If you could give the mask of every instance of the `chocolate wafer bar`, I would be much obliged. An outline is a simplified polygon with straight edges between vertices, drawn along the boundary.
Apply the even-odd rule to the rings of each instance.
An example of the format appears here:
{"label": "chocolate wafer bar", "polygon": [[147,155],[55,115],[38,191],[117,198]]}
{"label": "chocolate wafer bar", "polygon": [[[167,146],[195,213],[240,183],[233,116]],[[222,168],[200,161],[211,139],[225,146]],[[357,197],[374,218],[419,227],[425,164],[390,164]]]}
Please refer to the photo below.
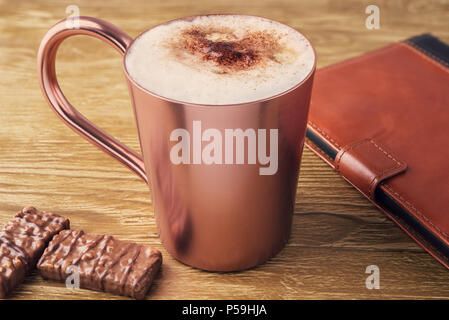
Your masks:
{"label": "chocolate wafer bar", "polygon": [[0,233],[0,298],[4,298],[9,293],[24,280],[25,275],[34,269],[35,265],[51,238],[62,230],[69,228],[69,220],[56,214],[39,211],[33,207],[27,207],[15,215],[14,219],[8,223]]}
{"label": "chocolate wafer bar", "polygon": [[111,236],[86,234],[80,230],[64,230],[52,239],[38,263],[38,270],[44,278],[65,282],[74,272],[78,272],[81,288],[107,292],[114,294],[127,296],[138,299],[144,298],[162,262],[162,256],[159,251],[147,246],[121,241]]}

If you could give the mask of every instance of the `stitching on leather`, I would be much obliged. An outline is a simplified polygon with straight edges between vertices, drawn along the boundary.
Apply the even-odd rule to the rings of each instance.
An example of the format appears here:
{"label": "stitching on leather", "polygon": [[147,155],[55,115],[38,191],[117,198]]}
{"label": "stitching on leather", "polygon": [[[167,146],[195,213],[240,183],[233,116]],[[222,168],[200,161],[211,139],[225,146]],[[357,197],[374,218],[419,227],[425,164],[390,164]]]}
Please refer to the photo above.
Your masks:
{"label": "stitching on leather", "polygon": [[419,51],[425,54],[426,56],[431,58],[431,59],[440,63],[447,67],[449,67],[449,63],[440,58],[436,56],[432,53],[419,46],[414,43],[410,41],[406,41],[406,43],[414,48]]}
{"label": "stitching on leather", "polygon": [[385,175],[387,173],[396,169],[400,167],[400,165],[396,164],[396,165],[387,169],[381,170],[383,171],[379,173],[375,176],[374,176],[369,185],[369,190],[368,188],[369,196],[371,197],[373,193],[371,190],[372,190],[372,187],[376,179],[379,181],[381,181],[381,177]]}
{"label": "stitching on leather", "polygon": [[335,164],[335,168],[338,172],[340,165],[341,159],[342,159],[345,153],[353,149],[358,146],[367,142],[370,142],[367,140],[363,140],[356,143],[355,143],[348,148],[347,149],[343,149],[343,152],[339,155],[337,155],[338,159],[336,159]]}
{"label": "stitching on leather", "polygon": [[315,124],[310,120],[309,119],[308,123],[321,134],[337,147],[341,149],[342,147],[333,139],[323,130],[321,129]]}
{"label": "stitching on leather", "polygon": [[399,161],[392,155],[387,151],[380,147],[380,146],[371,139],[369,140],[363,140],[357,143],[355,143],[348,148],[342,151],[335,160],[335,170],[339,171],[341,161],[345,153],[350,151],[359,146],[366,143],[370,143],[378,150],[394,162],[395,166],[384,169],[380,172],[375,172],[375,175],[370,182],[368,186],[368,195],[371,199],[373,195],[373,186],[375,181],[382,181],[383,177],[388,174],[392,171],[397,169],[404,165]]}
{"label": "stitching on leather", "polygon": [[387,155],[387,157],[391,159],[395,162],[397,163],[395,164],[401,165],[401,162],[398,160],[385,150],[383,149],[378,145],[371,139],[369,141],[377,148],[386,155]]}
{"label": "stitching on leather", "polygon": [[374,177],[369,185],[368,194],[369,192],[369,197],[373,197],[373,192],[372,187],[375,180],[377,179],[377,181],[382,181],[382,177],[394,170],[400,168],[403,164],[387,151],[382,148],[377,144],[375,143],[373,139],[370,139],[369,142],[374,145],[377,149],[386,155],[389,159],[393,160],[396,164],[395,166],[383,170]]}
{"label": "stitching on leather", "polygon": [[386,214],[388,216],[394,221],[402,228],[412,235],[412,237],[425,248],[429,251],[430,251],[432,255],[436,255],[436,258],[444,260],[445,264],[449,262],[449,258],[445,256],[441,253],[442,252],[426,239],[421,236],[421,234],[417,233],[413,228],[400,217],[391,212],[390,212],[378,204],[377,204]]}
{"label": "stitching on leather", "polygon": [[[405,43],[400,43],[402,46],[407,48],[413,52],[414,52],[422,57],[426,60],[430,62],[437,67],[447,73],[449,73],[449,69],[433,59],[427,55],[427,52],[428,51],[422,51],[414,46],[415,45],[409,45]],[[428,53],[430,55],[436,59],[436,60],[440,60],[439,58],[435,56],[430,53]],[[443,62],[444,64],[444,61],[440,61]]]}
{"label": "stitching on leather", "polygon": [[406,204],[408,208],[415,212],[418,216],[424,220],[430,225],[439,233],[443,236],[448,240],[449,240],[449,235],[447,234],[437,226],[427,217],[423,214],[410,202],[404,198],[397,192],[388,184],[385,183],[381,185],[385,187],[389,190],[396,196]]}
{"label": "stitching on leather", "polygon": [[327,154],[323,151],[314,143],[310,139],[306,137],[306,142],[311,146],[313,146],[313,148],[309,148],[313,151],[315,151],[321,154],[322,155],[332,163],[334,160]]}
{"label": "stitching on leather", "polygon": [[397,163],[396,165],[387,169],[384,169],[383,171],[373,178],[369,186],[368,193],[369,191],[369,196],[372,197],[373,195],[373,191],[372,187],[377,177],[378,182],[379,181],[381,181],[386,178],[384,177],[390,173],[390,172],[400,168],[402,165],[401,163]]}

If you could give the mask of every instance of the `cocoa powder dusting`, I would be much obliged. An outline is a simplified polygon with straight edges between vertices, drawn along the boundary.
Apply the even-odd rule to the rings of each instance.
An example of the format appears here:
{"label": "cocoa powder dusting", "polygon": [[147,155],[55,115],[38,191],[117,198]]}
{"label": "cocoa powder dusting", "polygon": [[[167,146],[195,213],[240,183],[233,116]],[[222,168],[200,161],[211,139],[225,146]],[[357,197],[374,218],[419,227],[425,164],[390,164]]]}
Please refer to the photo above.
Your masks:
{"label": "cocoa powder dusting", "polygon": [[198,56],[205,61],[210,61],[220,68],[220,73],[226,73],[230,71],[234,71],[247,70],[267,62],[269,60],[277,62],[274,54],[280,50],[279,38],[267,32],[258,32],[248,33],[244,38],[238,39],[231,31],[227,30],[208,29],[196,27],[191,28],[182,32],[178,49],[183,49],[190,54]]}

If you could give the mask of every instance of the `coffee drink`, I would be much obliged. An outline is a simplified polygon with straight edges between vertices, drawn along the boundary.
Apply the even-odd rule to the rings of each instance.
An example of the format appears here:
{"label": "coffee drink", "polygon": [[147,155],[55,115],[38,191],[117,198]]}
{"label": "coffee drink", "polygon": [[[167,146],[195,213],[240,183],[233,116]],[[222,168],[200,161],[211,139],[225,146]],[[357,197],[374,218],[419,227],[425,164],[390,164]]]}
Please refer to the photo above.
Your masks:
{"label": "coffee drink", "polygon": [[314,66],[314,52],[308,40],[298,32],[286,25],[259,17],[236,15],[211,15],[178,20],[160,25],[140,35],[129,48],[125,63],[129,75],[138,85],[160,96],[182,102],[212,105],[225,105],[243,103],[269,98],[282,93],[294,87],[309,75]]}

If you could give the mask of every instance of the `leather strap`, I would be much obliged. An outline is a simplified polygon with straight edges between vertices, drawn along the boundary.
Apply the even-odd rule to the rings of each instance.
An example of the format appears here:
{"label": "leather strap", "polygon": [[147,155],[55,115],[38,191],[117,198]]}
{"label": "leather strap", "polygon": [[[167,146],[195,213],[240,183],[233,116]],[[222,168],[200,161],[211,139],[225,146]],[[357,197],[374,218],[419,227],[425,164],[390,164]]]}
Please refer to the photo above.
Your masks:
{"label": "leather strap", "polygon": [[384,146],[372,139],[366,139],[348,145],[340,150],[335,158],[335,169],[347,180],[366,196],[371,199],[374,199],[374,192],[377,186],[384,180],[403,172],[407,169],[407,164],[394,155]]}

